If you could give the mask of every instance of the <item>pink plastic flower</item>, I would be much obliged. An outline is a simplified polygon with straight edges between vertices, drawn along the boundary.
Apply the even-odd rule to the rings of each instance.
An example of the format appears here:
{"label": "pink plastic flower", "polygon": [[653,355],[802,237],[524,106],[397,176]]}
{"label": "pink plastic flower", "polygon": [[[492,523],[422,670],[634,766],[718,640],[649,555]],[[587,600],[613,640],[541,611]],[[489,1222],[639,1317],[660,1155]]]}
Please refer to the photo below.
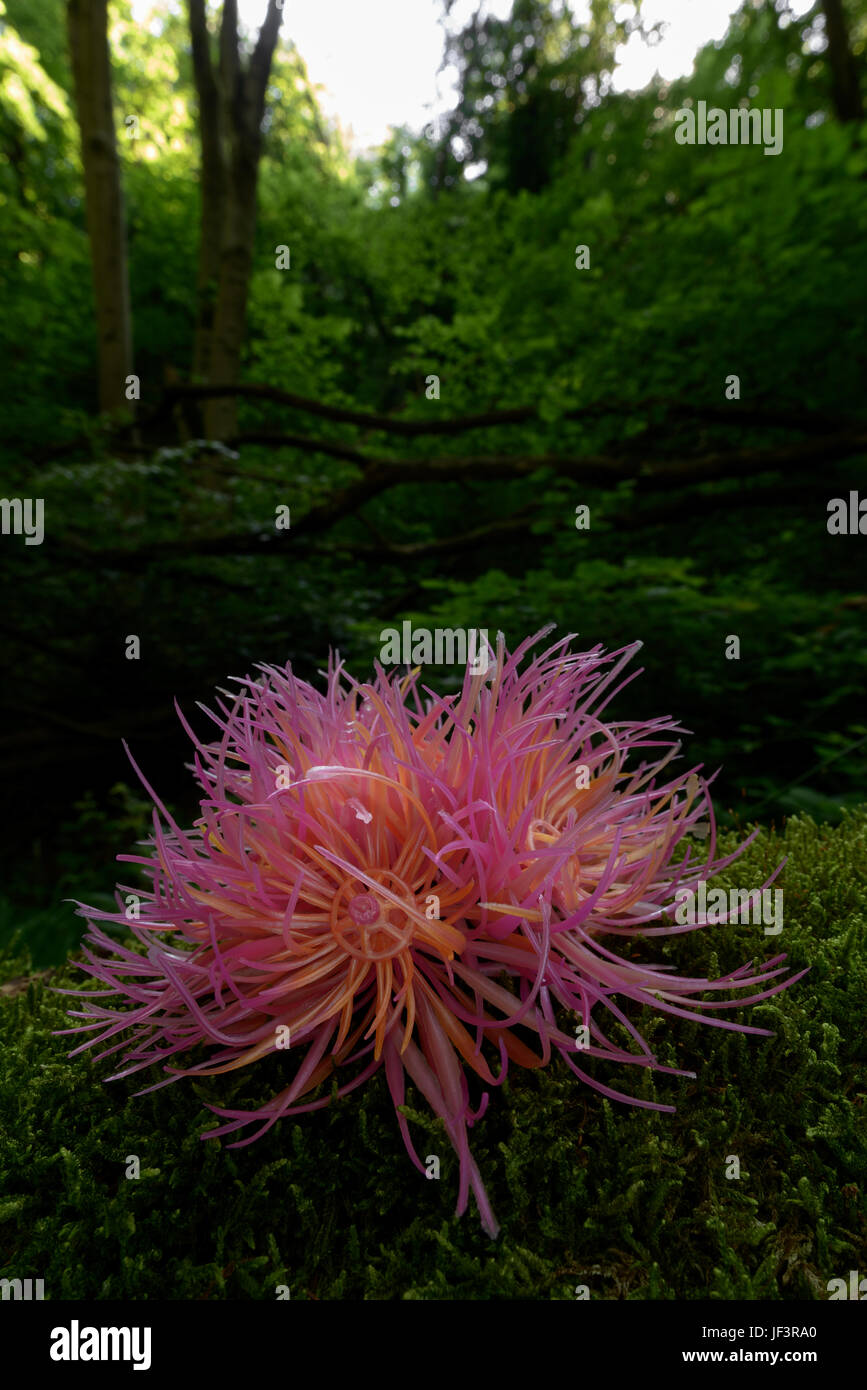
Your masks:
{"label": "pink plastic flower", "polygon": [[[143,897],[141,918],[100,912],[78,905],[90,923],[83,969],[104,984],[74,1016],[95,1034],[80,1049],[109,1042],[99,1056],[123,1053],[118,1078],[160,1062],[171,1080],[232,1071],[286,1046],[300,1058],[289,1085],[256,1111],[212,1109],[227,1122],[202,1137],[219,1137],[259,1120],[249,1144],[282,1117],[327,1106],[335,1070],[344,1096],[382,1067],[396,1108],[404,1104],[407,1075],[441,1119],[460,1160],[459,1215],[472,1188],[487,1232],[498,1229],[466,1135],[488,1106],[487,1089],[472,1112],[468,1073],[490,1088],[502,1083],[510,1060],[524,1067],[542,1066],[557,1051],[582,1081],[609,1097],[660,1110],[674,1108],[614,1092],[577,1062],[578,1055],[663,1070],[621,1005],[626,1000],[728,1029],[765,1033],[718,1017],[719,1012],[768,998],[787,986],[781,955],[754,971],[749,964],[716,981],[677,978],[669,965],[639,963],[634,946],[621,956],[611,943],[696,929],[667,922],[678,890],[694,888],[737,857],[715,860],[715,828],[707,787],[696,768],[675,776],[665,770],[680,748],[672,721],[606,722],[601,717],[635,648],[571,654],[567,636],[519,670],[533,638],[509,657],[501,640],[485,675],[467,673],[460,695],[440,696],[419,686],[418,673],[387,675],[378,665],[374,682],[360,685],[331,662],[324,695],[286,671],[263,666],[213,718],[223,733],[214,744],[196,743],[195,772],[204,794],[194,830],[181,830],[156,799],[151,857],[122,856],[147,868],[151,889]],[[708,861],[680,842],[702,821],[710,827]],[[93,923],[98,918],[132,930],[141,950],[120,945]],[[632,1051],[607,1039],[605,1014],[626,1029]],[[425,1173],[399,1108],[397,1120],[413,1163]],[[754,992],[744,1001],[719,996],[743,988]],[[182,1057],[201,1045],[209,1051],[200,1061]],[[120,1012],[98,1000],[108,996],[126,1006]]]}

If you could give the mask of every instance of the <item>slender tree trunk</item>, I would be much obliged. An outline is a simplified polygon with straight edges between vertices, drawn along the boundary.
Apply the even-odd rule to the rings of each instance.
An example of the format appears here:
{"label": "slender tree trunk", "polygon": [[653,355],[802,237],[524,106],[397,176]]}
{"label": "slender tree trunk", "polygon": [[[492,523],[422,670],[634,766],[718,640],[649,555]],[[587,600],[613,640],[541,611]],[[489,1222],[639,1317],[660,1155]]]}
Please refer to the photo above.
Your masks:
{"label": "slender tree trunk", "polygon": [[[229,156],[229,174],[223,214],[219,272],[210,355],[210,380],[216,382],[236,382],[239,378],[245,334],[248,291],[253,265],[256,219],[256,198],[258,167],[261,151],[260,116],[255,113],[251,76],[238,74],[235,84]],[[205,411],[206,435],[223,440],[237,434],[237,400],[228,397],[207,403]]]}
{"label": "slender tree trunk", "polygon": [[[204,0],[188,0],[202,152],[201,175],[202,203],[197,312],[193,372],[207,382],[224,384],[238,382],[245,335],[248,292],[253,263],[256,222],[256,196],[267,83],[282,17],[279,0],[271,0],[254,50],[245,69],[240,56],[237,27],[237,0],[224,0],[217,67],[212,60]],[[205,403],[204,432],[210,438],[229,440],[237,434],[237,400],[229,397]]]}
{"label": "slender tree trunk", "polygon": [[223,211],[226,188],[226,161],[224,156],[223,105],[210,55],[205,0],[189,0],[189,15],[195,83],[198,97],[201,154],[199,255],[197,279],[197,304],[192,369],[194,382],[203,383],[209,379],[210,347],[219,272]]}
{"label": "slender tree trunk", "polygon": [[112,106],[111,69],[107,27],[107,0],[68,0],[67,19],[85,183],[86,211],[92,266],[98,345],[99,405],[102,412],[132,414],[135,408],[126,395],[127,377],[133,372],[131,315],[122,191]]}
{"label": "slender tree trunk", "polygon": [[837,117],[841,122],[858,121],[864,119],[864,109],[859,79],[859,66],[850,46],[847,23],[843,0],[822,0],[828,43],[828,55],[831,72],[832,96]]}

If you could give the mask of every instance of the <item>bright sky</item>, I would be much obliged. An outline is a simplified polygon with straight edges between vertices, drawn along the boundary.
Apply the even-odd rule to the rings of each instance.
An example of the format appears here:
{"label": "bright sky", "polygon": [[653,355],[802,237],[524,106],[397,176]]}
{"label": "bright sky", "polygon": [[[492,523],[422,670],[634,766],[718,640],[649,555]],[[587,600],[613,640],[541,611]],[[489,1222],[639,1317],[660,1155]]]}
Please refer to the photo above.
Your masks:
{"label": "bright sky", "polygon": [[[337,116],[356,149],[378,145],[386,138],[389,125],[407,124],[419,129],[436,111],[448,109],[453,103],[448,73],[438,73],[443,51],[440,0],[284,0],[283,34],[293,39],[306,63],[311,80],[323,89],[319,97],[327,114]],[[618,90],[643,88],[657,70],[665,80],[689,73],[695,53],[705,42],[721,39],[741,0],[644,0],[644,14],[649,21],[665,21],[667,28],[660,44],[649,48],[635,36],[621,49],[614,84]],[[238,0],[243,22],[259,26],[268,0]],[[478,7],[478,0],[457,0],[450,23],[458,28]],[[486,12],[503,18],[511,12],[511,0],[487,0]],[[587,10],[587,0],[570,0],[570,6],[579,20]],[[813,0],[789,0],[794,13],[803,14]]]}

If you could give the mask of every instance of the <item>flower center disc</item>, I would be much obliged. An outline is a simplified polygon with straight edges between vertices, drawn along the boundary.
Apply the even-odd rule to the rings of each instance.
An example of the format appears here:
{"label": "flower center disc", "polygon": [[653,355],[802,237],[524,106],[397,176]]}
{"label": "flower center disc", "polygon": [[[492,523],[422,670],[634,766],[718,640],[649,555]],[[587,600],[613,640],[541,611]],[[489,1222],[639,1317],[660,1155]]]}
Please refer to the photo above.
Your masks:
{"label": "flower center disc", "polygon": [[378,901],[372,893],[362,893],[353,897],[348,905],[348,911],[350,916],[358,926],[370,926],[377,921],[380,915],[380,906]]}
{"label": "flower center disc", "polygon": [[355,893],[343,908],[340,903],[347,891],[345,887],[340,893],[332,911],[331,931],[339,945],[349,954],[359,959],[374,961],[389,959],[401,953],[411,944],[416,926],[409,914],[371,892]]}

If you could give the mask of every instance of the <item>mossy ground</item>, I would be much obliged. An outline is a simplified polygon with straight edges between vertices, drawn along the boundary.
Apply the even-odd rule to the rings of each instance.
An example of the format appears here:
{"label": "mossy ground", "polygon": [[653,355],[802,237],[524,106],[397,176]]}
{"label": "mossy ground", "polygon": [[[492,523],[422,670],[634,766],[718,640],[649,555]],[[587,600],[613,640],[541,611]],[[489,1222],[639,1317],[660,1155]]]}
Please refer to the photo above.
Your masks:
{"label": "mossy ground", "polygon": [[[44,1278],[46,1298],[193,1299],[274,1299],[277,1285],[289,1285],[292,1299],[571,1299],[584,1283],[594,1299],[825,1299],[827,1280],[867,1266],[867,1028],[867,812],[864,808],[833,829],[793,818],[781,833],[766,831],[720,882],[735,886],[758,886],[784,854],[785,929],[777,938],[748,923],[711,928],[667,941],[665,952],[683,974],[714,974],[785,950],[794,969],[810,966],[810,974],[781,996],[733,1017],[775,1030],[775,1038],[747,1037],[649,1014],[635,1019],[665,1063],[695,1070],[696,1080],[607,1068],[599,1073],[610,1085],[677,1105],[675,1116],[613,1105],[577,1081],[559,1060],[539,1073],[514,1070],[471,1135],[471,1145],[503,1229],[496,1243],[484,1236],[473,1203],[462,1220],[454,1217],[458,1169],[441,1125],[410,1090],[411,1128],[419,1154],[441,1156],[441,1180],[428,1182],[409,1164],[383,1075],[324,1112],[286,1120],[246,1150],[198,1138],[215,1120],[203,1102],[245,1104],[268,1097],[280,1083],[279,1057],[229,1077],[178,1084],[135,1100],[141,1078],[103,1085],[109,1065],[65,1056],[70,1043],[51,1031],[66,1026],[68,1001],[50,988],[86,983],[73,967],[34,978],[21,943],[0,961],[0,1274]],[[126,1156],[140,1158],[141,1178],[126,1179]],[[727,1156],[740,1159],[740,1179],[726,1179]],[[645,960],[659,954],[652,941],[642,946]]]}

